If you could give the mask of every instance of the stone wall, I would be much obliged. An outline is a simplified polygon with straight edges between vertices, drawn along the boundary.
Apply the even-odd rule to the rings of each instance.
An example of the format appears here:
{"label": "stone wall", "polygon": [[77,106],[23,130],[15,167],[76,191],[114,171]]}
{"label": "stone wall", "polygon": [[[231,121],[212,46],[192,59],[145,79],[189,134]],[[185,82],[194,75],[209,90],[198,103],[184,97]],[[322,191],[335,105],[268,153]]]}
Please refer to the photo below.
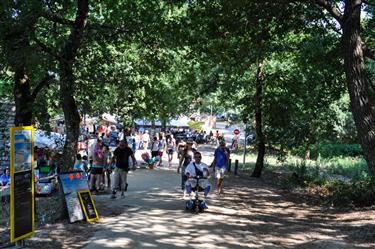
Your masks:
{"label": "stone wall", "polygon": [[15,104],[7,100],[1,99],[0,100],[0,169],[2,173],[5,168],[10,166],[10,147],[9,143],[10,135],[10,127],[14,127],[15,109]]}

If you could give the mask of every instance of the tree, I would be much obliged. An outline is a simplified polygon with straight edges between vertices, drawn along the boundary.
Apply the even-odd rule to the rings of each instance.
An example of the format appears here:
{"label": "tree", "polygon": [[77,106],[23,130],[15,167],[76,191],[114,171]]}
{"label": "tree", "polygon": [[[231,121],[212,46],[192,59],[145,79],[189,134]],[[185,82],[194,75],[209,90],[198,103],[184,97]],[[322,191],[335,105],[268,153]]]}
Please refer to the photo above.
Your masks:
{"label": "tree", "polygon": [[340,1],[344,6],[344,12],[343,14],[333,1],[320,0],[316,0],[315,3],[325,9],[338,23],[342,31],[342,43],[344,63],[344,67],[350,99],[352,113],[356,125],[360,143],[374,183],[375,183],[375,119],[373,111],[373,104],[369,94],[369,86],[365,71],[365,57],[375,60],[375,53],[370,46],[365,44],[362,40],[361,33],[361,14],[365,5],[371,9],[373,7],[365,1],[359,0],[352,0]]}
{"label": "tree", "polygon": [[13,89],[16,108],[15,123],[16,126],[23,125],[32,125],[32,118],[33,106],[38,93],[53,80],[53,76],[48,73],[49,63],[41,57],[39,52],[36,48],[35,44],[32,43],[31,38],[35,29],[35,25],[40,15],[42,4],[38,1],[18,2],[20,1],[2,1],[0,5],[0,30],[1,34],[0,41],[0,51],[5,57],[3,61],[4,70],[9,70],[13,75]]}

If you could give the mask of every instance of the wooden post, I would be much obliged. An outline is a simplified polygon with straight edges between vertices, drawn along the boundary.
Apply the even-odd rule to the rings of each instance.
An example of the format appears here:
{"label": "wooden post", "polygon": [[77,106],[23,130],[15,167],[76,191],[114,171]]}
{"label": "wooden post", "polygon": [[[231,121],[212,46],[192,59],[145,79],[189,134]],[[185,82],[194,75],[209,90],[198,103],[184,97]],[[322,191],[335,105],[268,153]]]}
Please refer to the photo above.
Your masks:
{"label": "wooden post", "polygon": [[236,159],[235,162],[234,175],[237,175],[239,161]]}
{"label": "wooden post", "polygon": [[231,172],[231,159],[229,159],[228,164],[228,172]]}

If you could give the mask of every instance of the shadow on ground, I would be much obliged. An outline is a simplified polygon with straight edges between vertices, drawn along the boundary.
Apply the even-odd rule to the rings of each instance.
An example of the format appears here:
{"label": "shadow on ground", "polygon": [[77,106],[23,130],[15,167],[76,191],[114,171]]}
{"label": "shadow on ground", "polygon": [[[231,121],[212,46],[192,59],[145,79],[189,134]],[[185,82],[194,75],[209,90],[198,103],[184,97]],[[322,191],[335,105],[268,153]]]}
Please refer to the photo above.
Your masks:
{"label": "shadow on ground", "polygon": [[322,207],[312,205],[302,200],[285,195],[280,191],[258,179],[231,176],[226,179],[225,195],[219,197],[212,193],[208,201],[209,209],[203,214],[192,214],[184,211],[184,202],[181,198],[181,192],[178,187],[180,178],[174,171],[160,170],[139,170],[129,176],[129,190],[124,200],[119,198],[111,201],[109,193],[94,197],[101,218],[99,222],[88,224],[84,222],[74,224],[62,223],[47,226],[37,232],[36,236],[29,242],[29,248],[176,248],[297,248],[310,249],[325,248],[329,249],[366,248],[375,248],[375,216],[371,211],[342,213]]}

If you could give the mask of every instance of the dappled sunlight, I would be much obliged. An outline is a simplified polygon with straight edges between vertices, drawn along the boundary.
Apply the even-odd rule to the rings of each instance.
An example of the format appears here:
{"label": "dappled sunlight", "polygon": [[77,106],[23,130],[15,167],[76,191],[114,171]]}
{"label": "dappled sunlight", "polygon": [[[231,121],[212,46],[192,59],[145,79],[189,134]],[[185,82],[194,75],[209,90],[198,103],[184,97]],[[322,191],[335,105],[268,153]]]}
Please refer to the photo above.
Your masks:
{"label": "dappled sunlight", "polygon": [[[355,242],[358,248],[374,248],[375,215],[367,216],[360,216],[358,212],[353,212],[350,218],[345,214],[336,214],[332,210],[310,205],[297,199],[288,198],[283,192],[268,185],[260,179],[237,177],[228,177],[225,181],[224,195],[218,196],[211,192],[207,201],[209,209],[202,213],[197,214],[185,211],[181,191],[178,187],[180,179],[176,172],[161,171],[139,171],[129,177],[129,189],[124,199],[111,199],[109,194],[94,195],[95,202],[101,219],[95,223],[55,224],[46,232],[37,231],[36,236],[31,239],[42,248],[47,248],[51,242],[61,241],[66,234],[73,230],[74,236],[68,236],[61,244],[61,248],[195,248],[220,248],[224,249],[239,248],[258,248],[262,249],[283,248],[321,248],[316,246],[317,241],[324,241],[323,245],[333,245],[325,248],[345,248],[348,242]],[[359,233],[365,228],[368,233]]]}

